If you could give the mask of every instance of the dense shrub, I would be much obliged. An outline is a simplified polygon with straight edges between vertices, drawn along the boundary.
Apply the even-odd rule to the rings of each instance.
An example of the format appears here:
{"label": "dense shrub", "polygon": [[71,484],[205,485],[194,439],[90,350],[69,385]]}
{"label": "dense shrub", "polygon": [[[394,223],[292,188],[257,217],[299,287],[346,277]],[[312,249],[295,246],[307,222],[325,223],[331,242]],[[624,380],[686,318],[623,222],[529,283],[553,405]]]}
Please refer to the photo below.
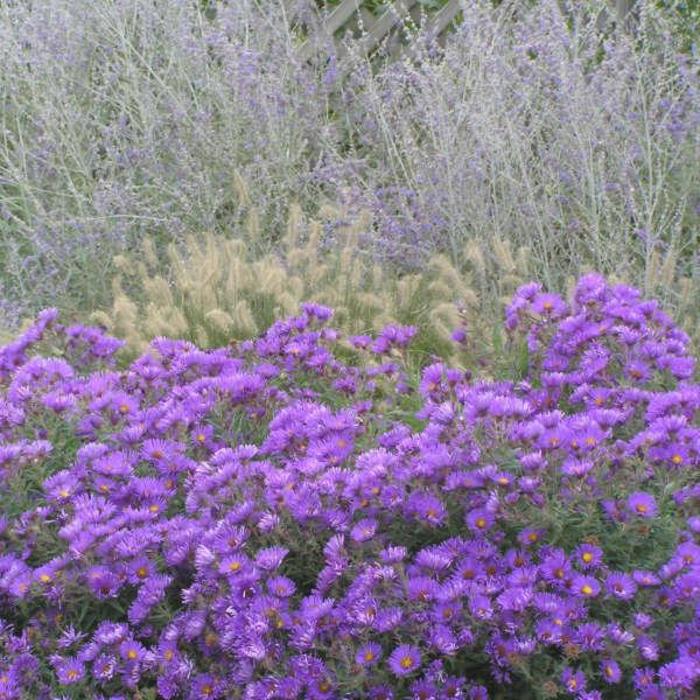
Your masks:
{"label": "dense shrub", "polygon": [[695,382],[686,337],[654,301],[644,301],[635,290],[590,274],[580,279],[571,305],[533,283],[519,289],[508,309],[509,362],[520,356],[522,377],[482,379],[476,369],[430,364],[416,380],[402,366],[416,328],[390,325],[377,336],[342,337],[328,325],[331,309],[308,303],[300,315],[275,324],[259,338],[204,352],[189,342],[157,338],[141,357],[119,370],[113,355],[121,345],[94,328],[60,326],[54,311],[43,312],[34,326],[0,351],[2,499],[0,509],[0,693],[6,698],[34,697],[249,698],[436,698],[465,697],[690,698],[700,674],[700,481],[700,387]]}
{"label": "dense shrub", "polygon": [[[675,257],[679,276],[697,277],[700,140],[697,56],[681,53],[665,15],[646,2],[636,38],[618,31],[603,35],[597,23],[606,2],[508,2],[495,9],[489,0],[464,3],[463,19],[442,50],[418,36],[414,58],[385,65],[380,57],[371,65],[359,58],[357,41],[349,38],[346,58],[303,62],[296,49],[302,39],[285,23],[281,0],[220,2],[214,14],[199,2],[48,0],[40,3],[5,2],[0,5],[0,261],[3,300],[0,309],[10,323],[59,297],[66,309],[93,310],[110,302],[113,254],[134,251],[147,233],[162,247],[200,229],[239,238],[252,203],[259,211],[261,235],[253,243],[256,255],[272,252],[284,234],[288,204],[298,200],[306,213],[314,213],[321,199],[372,212],[372,224],[360,241],[376,258],[414,268],[438,251],[460,266],[465,244],[474,239],[487,246],[495,236],[515,249],[528,245],[539,276],[553,287],[586,266],[616,274],[642,286],[654,255]],[[249,201],[239,195],[235,171],[249,183]]]}

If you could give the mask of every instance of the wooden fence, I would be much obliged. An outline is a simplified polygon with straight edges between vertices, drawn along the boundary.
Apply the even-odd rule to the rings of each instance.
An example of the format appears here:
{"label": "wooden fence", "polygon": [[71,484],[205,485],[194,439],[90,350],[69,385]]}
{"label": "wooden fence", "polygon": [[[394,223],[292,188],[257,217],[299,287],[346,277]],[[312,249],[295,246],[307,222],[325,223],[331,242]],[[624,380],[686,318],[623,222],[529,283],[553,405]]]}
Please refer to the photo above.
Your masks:
{"label": "wooden fence", "polygon": [[[321,17],[321,21],[313,29],[304,43],[299,49],[301,57],[308,61],[318,54],[325,53],[330,43],[334,42],[336,55],[340,59],[347,57],[347,50],[338,35],[349,32],[359,38],[352,51],[363,58],[370,56],[380,45],[388,45],[390,54],[395,57],[405,50],[410,51],[411,47],[402,42],[399,29],[408,22],[430,36],[438,38],[446,32],[457,17],[461,8],[461,0],[451,0],[439,10],[427,15],[419,0],[394,0],[387,5],[387,9],[377,16],[373,14],[361,6],[361,0],[343,0],[333,10]],[[294,21],[295,0],[287,0],[288,12],[288,20]]]}
{"label": "wooden fence", "polygon": [[[386,10],[379,15],[375,15],[362,6],[362,0],[344,0],[328,13],[321,13],[320,20],[314,23],[314,27],[305,27],[308,37],[299,50],[303,60],[310,60],[317,56],[326,56],[329,45],[333,42],[336,57],[343,60],[349,54],[342,40],[342,36],[349,32],[359,39],[353,46],[353,53],[362,58],[368,57],[381,46],[385,46],[389,55],[394,58],[412,50],[412,46],[404,41],[400,29],[408,22],[412,27],[419,28],[427,35],[440,40],[458,18],[463,0],[450,0],[439,10],[427,15],[419,0],[393,0],[388,2]],[[607,0],[610,12],[601,17],[601,27],[611,21],[629,30],[633,28],[635,21],[634,14],[636,0]],[[296,19],[295,10],[299,5],[299,0],[283,0],[286,6],[287,20],[293,23]],[[343,76],[348,70],[348,62],[340,61],[339,71]]]}

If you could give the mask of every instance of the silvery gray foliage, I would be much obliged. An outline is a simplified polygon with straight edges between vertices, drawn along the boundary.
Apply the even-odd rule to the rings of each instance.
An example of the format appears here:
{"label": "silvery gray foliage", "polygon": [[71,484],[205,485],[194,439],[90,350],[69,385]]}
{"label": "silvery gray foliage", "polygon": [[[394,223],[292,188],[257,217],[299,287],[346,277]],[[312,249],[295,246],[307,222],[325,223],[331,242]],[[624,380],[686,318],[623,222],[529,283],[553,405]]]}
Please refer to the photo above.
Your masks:
{"label": "silvery gray foliage", "polygon": [[[347,55],[302,62],[297,51],[301,38],[282,20],[282,1],[219,3],[214,17],[195,2],[47,0],[40,3],[10,2],[0,6],[0,256],[5,315],[10,320],[57,298],[73,309],[93,306],[108,298],[112,256],[148,234],[165,244],[193,231],[212,230],[239,236],[251,205],[261,213],[261,235],[254,248],[268,251],[284,229],[288,205],[293,200],[314,211],[325,198],[374,211],[374,224],[362,244],[382,259],[416,267],[434,250],[446,250],[459,262],[465,240],[495,236],[531,247],[541,278],[553,283],[585,264],[641,281],[651,254],[676,246],[684,273],[693,273],[699,216],[700,110],[697,60],[679,53],[661,18],[644,6],[636,35],[601,30],[601,2],[504,3],[496,11],[487,0],[464,2],[462,23],[441,48],[425,36],[409,37],[415,50],[400,61],[384,62],[380,50],[370,63],[360,55],[356,39],[344,38]],[[251,202],[241,201],[233,185],[234,170],[247,182]],[[313,27],[311,4],[300,0],[300,15]]]}

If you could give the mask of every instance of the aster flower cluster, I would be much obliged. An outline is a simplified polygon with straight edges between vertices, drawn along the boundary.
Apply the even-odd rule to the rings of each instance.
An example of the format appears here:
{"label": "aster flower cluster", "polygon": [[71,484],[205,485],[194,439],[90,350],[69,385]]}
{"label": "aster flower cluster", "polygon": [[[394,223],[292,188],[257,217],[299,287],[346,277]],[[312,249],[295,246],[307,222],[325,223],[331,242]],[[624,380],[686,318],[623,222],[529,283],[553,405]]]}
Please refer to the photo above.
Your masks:
{"label": "aster flower cluster", "polygon": [[643,301],[637,291],[591,275],[580,279],[571,305],[533,284],[520,288],[506,313],[514,356],[524,347],[528,361],[525,376],[510,380],[474,379],[474,373],[435,362],[415,381],[402,358],[417,329],[391,326],[377,337],[342,338],[330,325],[332,310],[312,303],[256,339],[206,352],[187,342],[157,338],[146,353],[124,368],[114,358],[120,344],[97,329],[61,326],[54,311],[45,312],[23,336],[0,351],[0,698],[94,697],[231,698],[462,698],[568,696],[578,698],[691,698],[700,678],[700,426],[700,393],[685,336],[654,302]]}

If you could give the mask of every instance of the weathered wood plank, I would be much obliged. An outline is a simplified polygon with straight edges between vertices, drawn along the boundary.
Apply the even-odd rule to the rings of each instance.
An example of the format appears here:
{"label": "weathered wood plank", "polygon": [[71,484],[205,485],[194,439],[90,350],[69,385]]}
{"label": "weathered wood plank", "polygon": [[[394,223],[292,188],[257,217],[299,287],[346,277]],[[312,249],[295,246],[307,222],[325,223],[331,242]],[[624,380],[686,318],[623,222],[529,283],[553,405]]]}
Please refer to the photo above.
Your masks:
{"label": "weathered wood plank", "polygon": [[417,2],[417,0],[399,0],[390,4],[389,8],[380,16],[361,41],[361,51],[366,56],[370,54],[381,42],[383,39]]}
{"label": "weathered wood plank", "polygon": [[435,17],[427,23],[427,29],[434,36],[440,35],[456,17],[460,11],[460,0],[450,0],[450,2],[438,11]]}
{"label": "weathered wood plank", "polygon": [[328,34],[332,35],[345,24],[352,15],[360,10],[360,0],[342,0],[344,1],[333,10],[324,22],[324,26],[325,30]]}

